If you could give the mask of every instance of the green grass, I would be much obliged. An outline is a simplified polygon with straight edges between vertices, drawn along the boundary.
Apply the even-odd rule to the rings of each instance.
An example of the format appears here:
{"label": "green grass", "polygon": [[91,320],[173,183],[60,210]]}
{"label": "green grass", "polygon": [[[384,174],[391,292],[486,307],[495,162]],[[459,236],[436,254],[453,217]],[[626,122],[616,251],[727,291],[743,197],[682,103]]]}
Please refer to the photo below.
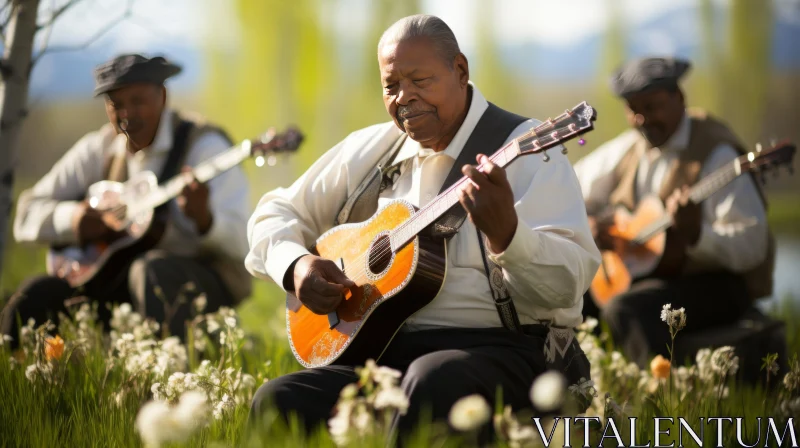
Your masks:
{"label": "green grass", "polygon": [[[105,367],[110,355],[107,351],[95,349],[83,355],[76,352],[64,366],[62,380],[58,385],[46,384],[33,385],[25,376],[25,365],[10,370],[7,353],[0,347],[0,445],[35,447],[70,446],[141,446],[141,440],[135,429],[137,411],[151,398],[149,383],[133,389],[117,407],[111,394],[124,388],[124,376],[117,369],[105,377]],[[756,388],[731,386],[728,398],[718,400],[709,390],[699,390],[684,400],[669,394],[667,384],[655,394],[646,394],[632,384],[616,380],[607,355],[597,367],[603,392],[609,392],[618,403],[627,403],[627,415],[638,417],[638,433],[645,443],[654,437],[652,424],[644,424],[650,417],[683,416],[696,423],[698,417],[719,416],[740,416],[753,423],[756,416],[770,416],[777,409],[779,397]],[[236,366],[258,378],[271,378],[302,369],[290,352],[284,326],[284,297],[280,289],[264,282],[256,282],[254,296],[238,308],[241,324],[247,335],[246,341],[235,361]],[[335,446],[323,429],[307,439],[297,427],[284,427],[273,413],[268,415],[263,430],[257,433],[249,433],[246,429],[248,406],[242,402],[227,418],[214,422],[194,435],[184,446]],[[35,273],[43,273],[44,250],[11,244],[7,246],[3,278],[3,289],[7,295],[24,279]],[[800,222],[800,211],[796,196],[775,195],[771,200],[769,219],[776,232],[800,235],[794,223]],[[783,320],[786,325],[788,353],[800,353],[800,302],[786,298],[771,306],[769,313]],[[413,446],[461,446],[465,441],[459,436],[444,436],[440,427],[424,424]],[[360,440],[358,446],[384,446],[380,436]],[[735,442],[735,431],[726,431],[725,447]],[[603,433],[597,428],[592,428],[592,437],[597,441]],[[582,428],[575,428],[576,434],[572,441],[582,440]],[[707,447],[715,431],[706,430]],[[220,354],[212,353],[211,358],[216,361]],[[601,406],[592,408],[603,414]],[[630,430],[620,428],[622,435]]]}
{"label": "green grass", "polygon": [[[0,395],[3,399],[0,405],[0,439],[8,446],[46,447],[57,446],[142,446],[134,424],[138,410],[150,397],[150,380],[130,379],[118,368],[106,373],[106,365],[110,357],[108,352],[95,348],[85,353],[73,349],[71,341],[78,339],[68,327],[59,331],[68,342],[64,357],[59,363],[58,382],[33,384],[26,378],[23,365],[10,370],[7,351],[0,347]],[[713,389],[698,386],[687,399],[680,400],[677,393],[670,395],[668,385],[664,384],[653,394],[647,394],[632,380],[616,377],[611,358],[607,353],[595,364],[594,379],[603,385],[592,409],[603,415],[602,393],[607,392],[619,403],[626,403],[626,415],[638,417],[637,433],[644,441],[654,439],[651,417],[684,417],[695,423],[699,417],[720,416],[740,416],[752,423],[757,416],[774,415],[779,397],[774,394],[768,395],[759,388],[741,387],[731,384],[727,399],[718,400]],[[259,293],[265,299],[249,301],[239,309],[242,325],[247,335],[240,351],[224,361],[258,378],[271,378],[300,369],[289,349],[283,327],[282,300],[276,288],[260,284]],[[196,433],[184,446],[335,446],[322,428],[312,438],[306,438],[297,426],[287,427],[281,424],[274,414],[269,414],[261,432],[247,432],[248,405],[243,402],[238,405],[233,413]],[[415,446],[461,446],[464,442],[460,436],[445,436],[439,426],[423,425]],[[800,352],[800,341],[796,326],[800,318],[799,308],[788,299],[776,310],[788,324],[790,353]],[[382,438],[377,436],[360,440],[357,446],[383,446]],[[130,391],[119,406],[114,403],[113,394],[123,389]],[[726,445],[735,441],[735,431],[725,431]],[[596,441],[601,437],[603,429],[594,426],[591,433]],[[209,356],[216,364],[220,358],[220,352],[212,349]],[[574,440],[582,440],[582,428],[576,427]],[[714,431],[706,431],[705,437],[710,447]],[[620,428],[621,434],[629,434],[631,430]]]}

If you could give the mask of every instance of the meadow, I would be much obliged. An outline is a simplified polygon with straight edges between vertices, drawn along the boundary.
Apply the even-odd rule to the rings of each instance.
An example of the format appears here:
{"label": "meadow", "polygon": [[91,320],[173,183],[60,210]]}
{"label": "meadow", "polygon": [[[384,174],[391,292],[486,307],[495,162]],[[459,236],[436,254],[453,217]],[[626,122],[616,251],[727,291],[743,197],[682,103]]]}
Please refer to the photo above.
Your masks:
{"label": "meadow", "polygon": [[[285,335],[282,303],[251,302],[239,310],[225,309],[204,315],[202,299],[194,301],[197,313],[190,325],[185,346],[175,336],[166,336],[155,322],[145,321],[126,304],[115,308],[110,333],[103,334],[95,323],[93,308],[84,303],[58,325],[26,326],[20,333],[21,350],[12,355],[6,341],[0,349],[0,440],[4,446],[50,447],[58,446],[386,446],[386,423],[391,412],[403,410],[408,403],[397,385],[398,373],[369,363],[362,371],[361,381],[343,390],[335,417],[308,438],[296,424],[286,426],[271,412],[258,430],[248,430],[247,419],[251,395],[266,380],[301,368],[291,355]],[[636,441],[646,443],[655,437],[651,417],[683,417],[691,423],[712,416],[739,416],[749,423],[740,437],[751,444],[758,439],[764,444],[767,427],[756,429],[756,417],[787,417],[800,415],[800,367],[797,340],[792,340],[790,372],[778,377],[774,358],[765,357],[764,372],[772,383],[771,392],[733,383],[739,361],[729,347],[701,351],[692,366],[677,366],[657,357],[646,371],[626,361],[603,332],[592,332],[596,322],[586,321],[577,335],[592,364],[592,379],[575,385],[563,384],[558,378],[544,377],[532,385],[532,407],[549,415],[570,415],[570,407],[577,397],[593,401],[585,416],[600,417],[587,430],[596,447],[610,416],[618,423],[636,417]],[[473,441],[476,426],[488,421],[498,432],[498,446],[541,446],[538,430],[527,414],[516,415],[475,395],[454,406],[449,423],[461,431],[448,435],[444,423],[422,423],[412,446],[465,446]],[[663,310],[662,317],[680,339],[680,328],[687,318],[682,310]],[[788,300],[783,311],[787,320],[800,318],[797,308]],[[715,446],[715,431],[708,429],[700,436],[706,446]],[[732,446],[738,434],[730,427],[724,433],[724,446]],[[572,441],[583,440],[584,426],[571,425]],[[678,438],[677,422],[671,437],[661,437],[662,445]],[[545,436],[549,436],[552,420],[542,422]],[[562,429],[555,432],[554,446],[560,446]],[[625,441],[632,429],[619,427]],[[684,438],[685,447],[695,443]]]}
{"label": "meadow", "polygon": [[[291,353],[286,335],[283,295],[278,286],[256,281],[253,297],[234,310],[229,308],[205,315],[199,302],[184,345],[124,306],[115,309],[110,333],[102,333],[94,321],[94,310],[84,304],[58,326],[25,327],[19,339],[24,349],[12,355],[5,340],[0,347],[0,445],[34,447],[73,446],[205,446],[212,447],[245,446],[386,446],[386,421],[391,412],[405,407],[395,374],[370,364],[363,372],[362,382],[349,388],[340,401],[338,415],[308,438],[296,423],[286,426],[271,412],[258,430],[250,430],[247,423],[250,400],[257,387],[270,379],[302,368]],[[740,416],[746,424],[739,435],[732,425],[723,431],[722,446],[740,446],[737,436],[749,445],[779,446],[765,440],[769,427],[756,425],[757,418],[800,416],[800,303],[791,296],[767,306],[767,313],[785,322],[790,372],[775,373],[775,357],[765,357],[761,372],[771,383],[755,387],[734,382],[740,362],[728,347],[700,351],[692,364],[655,359],[649,369],[640,369],[618,352],[608,334],[592,322],[585,322],[578,337],[592,364],[592,379],[572,386],[543,378],[538,388],[532,387],[532,407],[551,410],[546,415],[576,416],[569,410],[573,399],[581,397],[593,403],[583,416],[600,418],[587,428],[573,423],[570,428],[572,444],[581,444],[586,430],[594,447],[600,443],[610,416],[617,423],[635,417],[635,439],[640,446],[655,440],[654,417],[684,417],[697,432],[702,420],[714,416]],[[473,426],[487,420],[498,432],[497,446],[542,446],[538,430],[528,413],[513,414],[499,403],[488,403],[476,397],[470,397],[454,409],[451,423],[463,430],[449,435],[445,423],[422,422],[411,446],[442,447],[471,445],[474,440]],[[3,284],[13,285],[40,269],[43,252],[10,244]],[[776,195],[771,202],[770,221],[775,230],[796,235],[799,218],[795,198]],[[661,445],[699,446],[694,440],[679,432],[678,422],[661,426],[662,431],[670,427],[670,436],[660,436]],[[715,426],[710,425],[700,437],[704,446],[717,446]],[[663,315],[666,325],[680,326],[680,314],[675,309]],[[630,441],[631,427],[618,428],[626,446]],[[556,430],[551,445],[562,446],[563,431]],[[549,438],[552,420],[543,421],[543,434]],[[617,446],[613,438],[606,438],[603,446]]]}

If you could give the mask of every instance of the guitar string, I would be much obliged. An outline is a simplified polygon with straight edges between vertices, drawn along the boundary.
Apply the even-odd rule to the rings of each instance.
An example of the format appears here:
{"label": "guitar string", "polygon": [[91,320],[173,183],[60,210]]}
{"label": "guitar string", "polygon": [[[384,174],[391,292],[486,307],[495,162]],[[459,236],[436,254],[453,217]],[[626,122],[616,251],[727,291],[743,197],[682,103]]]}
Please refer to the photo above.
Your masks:
{"label": "guitar string", "polygon": [[[436,198],[425,206],[399,226],[390,232],[387,244],[373,255],[371,246],[369,250],[360,254],[353,260],[356,266],[364,266],[364,268],[359,267],[356,275],[351,278],[346,266],[343,271],[351,281],[357,282],[369,280],[367,272],[370,266],[366,262],[368,258],[373,259],[380,259],[395,251],[392,247],[391,236],[403,233],[408,226],[415,224],[415,220],[420,219],[431,211],[437,202],[441,202],[444,198],[470,180],[465,176],[457,181]],[[540,143],[538,148],[533,141],[537,135],[535,128],[519,138],[504,146],[488,157],[493,163],[503,155],[507,159],[505,164],[500,168],[507,166],[520,155],[531,155],[545,151],[541,149],[535,153],[522,147],[532,146],[535,150],[541,148],[545,145],[555,145],[565,141],[565,137],[555,138],[547,133],[539,138],[552,138],[553,142]],[[506,151],[513,146],[514,141],[518,143],[520,149],[511,158],[507,158]],[[419,231],[415,231],[411,236],[403,237],[398,251],[405,246],[408,241],[416,237]],[[569,127],[562,126],[557,128],[553,127],[555,132]],[[481,164],[476,168],[480,170],[486,166]],[[455,203],[445,210],[446,213]]]}

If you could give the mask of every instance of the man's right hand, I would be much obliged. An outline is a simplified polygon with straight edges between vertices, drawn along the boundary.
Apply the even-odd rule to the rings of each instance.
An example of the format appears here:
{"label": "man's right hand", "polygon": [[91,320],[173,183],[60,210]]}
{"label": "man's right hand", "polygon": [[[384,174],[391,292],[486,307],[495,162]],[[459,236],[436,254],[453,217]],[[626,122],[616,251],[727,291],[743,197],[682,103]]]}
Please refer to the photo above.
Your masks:
{"label": "man's right hand", "polygon": [[333,261],[324,259],[313,255],[306,255],[296,261],[293,274],[295,294],[300,301],[310,310],[319,315],[325,315],[335,310],[342,301],[347,290],[354,292],[357,285],[344,274]]}
{"label": "man's right hand", "polygon": [[82,244],[109,239],[115,232],[106,223],[103,218],[103,213],[91,207],[85,201],[80,203],[73,216],[72,224],[72,228],[78,239]]}
{"label": "man's right hand", "polygon": [[589,216],[588,219],[591,232],[594,239],[597,245],[599,250],[614,250],[614,238],[609,234],[610,222],[603,220],[597,220],[594,216]]}

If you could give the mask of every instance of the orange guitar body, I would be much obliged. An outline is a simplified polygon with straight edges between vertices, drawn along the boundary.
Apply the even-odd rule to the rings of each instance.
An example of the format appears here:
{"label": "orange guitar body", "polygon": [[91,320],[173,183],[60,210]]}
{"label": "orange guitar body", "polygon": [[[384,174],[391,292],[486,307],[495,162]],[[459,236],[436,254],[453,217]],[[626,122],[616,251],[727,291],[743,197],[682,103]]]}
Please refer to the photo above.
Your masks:
{"label": "orange guitar body", "polygon": [[321,236],[310,250],[321,257],[334,261],[359,286],[355,294],[348,293],[336,311],[330,315],[319,315],[310,311],[292,294],[287,294],[286,320],[290,344],[296,358],[307,368],[337,363],[360,364],[371,358],[377,360],[406,319],[433,299],[441,288],[445,273],[445,241],[417,236],[398,250],[392,252],[388,243],[388,233],[411,217],[415,211],[414,205],[398,200],[385,205],[367,221],[337,226]]}
{"label": "orange guitar body", "polygon": [[590,287],[591,295],[598,307],[602,308],[615,297],[627,291],[635,279],[640,278],[657,271],[665,250],[666,232],[659,232],[642,244],[637,244],[634,240],[638,234],[664,216],[666,210],[658,197],[647,197],[642,200],[633,214],[623,207],[617,208],[613,215],[613,223],[608,230],[614,241],[614,249],[601,251],[602,263]]}

